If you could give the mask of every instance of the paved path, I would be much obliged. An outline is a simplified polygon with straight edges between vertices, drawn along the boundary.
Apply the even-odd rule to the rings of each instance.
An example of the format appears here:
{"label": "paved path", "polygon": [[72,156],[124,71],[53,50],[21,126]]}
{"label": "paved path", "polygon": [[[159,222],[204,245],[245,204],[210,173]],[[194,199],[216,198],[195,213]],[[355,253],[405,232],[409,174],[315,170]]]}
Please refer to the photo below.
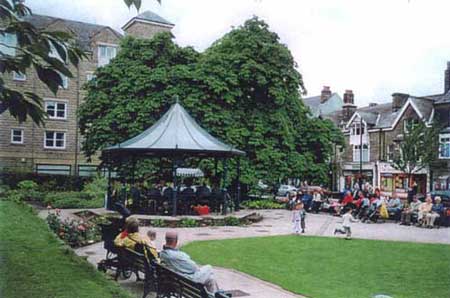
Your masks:
{"label": "paved path", "polygon": [[[284,210],[263,210],[258,212],[264,216],[264,221],[245,227],[213,227],[191,228],[177,228],[181,245],[198,240],[206,240],[253,237],[280,235],[286,235],[292,233],[292,229],[290,221],[291,212]],[[355,223],[352,229],[354,238],[401,241],[450,244],[450,228],[445,228],[429,230],[410,226],[401,226],[392,222],[372,224]],[[301,297],[285,291],[276,286],[236,271],[222,268],[213,268],[222,288],[229,290],[239,290],[248,294],[240,297],[281,298]],[[340,222],[341,218],[323,214],[308,214],[306,221],[306,231],[305,236],[323,236],[332,237],[334,229]],[[94,265],[106,255],[101,242],[84,248],[77,249],[76,253],[87,258]],[[143,287],[132,280],[121,281],[122,285],[135,293],[139,297]],[[153,228],[157,233],[157,247],[161,248],[166,228]],[[146,233],[149,227],[142,227],[140,233]],[[45,210],[40,216],[45,216]]]}

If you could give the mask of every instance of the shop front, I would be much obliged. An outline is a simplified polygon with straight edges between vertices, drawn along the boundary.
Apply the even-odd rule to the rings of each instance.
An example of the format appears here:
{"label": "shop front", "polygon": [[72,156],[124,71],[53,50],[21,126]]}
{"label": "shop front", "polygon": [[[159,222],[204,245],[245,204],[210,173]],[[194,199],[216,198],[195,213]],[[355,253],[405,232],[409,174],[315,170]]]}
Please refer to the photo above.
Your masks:
{"label": "shop front", "polygon": [[408,174],[404,173],[393,168],[390,164],[386,163],[380,163],[378,168],[379,168],[379,176],[380,185],[379,185],[382,195],[388,196],[392,196],[393,193],[396,193],[399,197],[404,199],[407,198],[409,186],[415,188],[418,194],[425,195],[427,191],[427,180],[428,176],[426,170],[422,170],[417,173],[412,174],[409,182]]}
{"label": "shop front", "polygon": [[359,164],[344,164],[342,173],[343,175],[341,185],[341,190],[349,188],[353,188],[354,185],[359,183],[361,178],[362,184],[369,183],[370,185],[374,185],[374,172],[372,164],[364,164],[361,170]]}

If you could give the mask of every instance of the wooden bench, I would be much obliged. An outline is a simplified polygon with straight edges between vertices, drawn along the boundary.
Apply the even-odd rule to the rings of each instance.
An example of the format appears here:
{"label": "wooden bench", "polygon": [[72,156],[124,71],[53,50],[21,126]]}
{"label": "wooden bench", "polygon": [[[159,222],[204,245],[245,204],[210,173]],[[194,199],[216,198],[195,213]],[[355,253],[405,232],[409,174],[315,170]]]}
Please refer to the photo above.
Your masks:
{"label": "wooden bench", "polygon": [[[115,278],[117,279],[120,273],[131,272],[135,273],[136,277],[136,281],[142,280],[144,285],[144,289],[143,298],[145,298],[149,293],[151,291],[155,289],[155,282],[156,278],[155,273],[155,267],[154,267],[156,263],[149,250],[146,255],[150,256],[150,260],[143,254],[127,248],[121,248],[118,252],[119,265],[117,269]],[[143,279],[139,278],[141,273],[143,274]]]}
{"label": "wooden bench", "polygon": [[[143,298],[146,298],[147,296],[152,290],[156,292],[158,298],[169,298],[173,297],[182,298],[207,298],[211,297],[206,290],[203,284],[195,282],[171,270],[160,264],[158,264],[148,251],[147,254],[151,259],[147,259],[144,254],[125,248],[120,249],[118,254],[119,260],[119,267],[116,273],[116,280],[120,273],[127,270],[136,273],[136,281],[143,280],[144,288]],[[222,293],[216,293],[214,298],[224,298],[231,297]],[[139,275],[141,272],[144,276],[144,279],[140,279]]]}

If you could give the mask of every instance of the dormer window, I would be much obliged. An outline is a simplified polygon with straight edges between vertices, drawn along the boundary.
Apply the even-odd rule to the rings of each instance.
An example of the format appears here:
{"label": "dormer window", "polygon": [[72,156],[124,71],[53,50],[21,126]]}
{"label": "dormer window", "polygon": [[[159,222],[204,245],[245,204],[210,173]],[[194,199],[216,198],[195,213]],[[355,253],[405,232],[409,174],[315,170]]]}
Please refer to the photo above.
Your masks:
{"label": "dormer window", "polygon": [[354,122],[351,128],[351,134],[354,135],[364,135],[365,133],[365,127],[364,123],[358,122]]}
{"label": "dormer window", "polygon": [[98,66],[100,67],[109,64],[110,60],[114,58],[116,56],[117,52],[117,46],[113,45],[99,45],[98,48]]}

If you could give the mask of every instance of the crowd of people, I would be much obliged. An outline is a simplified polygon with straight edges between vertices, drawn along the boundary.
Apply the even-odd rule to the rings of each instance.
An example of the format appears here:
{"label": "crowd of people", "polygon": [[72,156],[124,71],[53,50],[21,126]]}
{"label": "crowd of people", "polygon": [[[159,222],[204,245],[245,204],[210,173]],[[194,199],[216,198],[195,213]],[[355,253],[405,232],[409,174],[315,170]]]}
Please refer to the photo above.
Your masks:
{"label": "crowd of people", "polygon": [[321,209],[343,218],[343,225],[341,229],[336,229],[335,233],[341,233],[346,234],[347,238],[351,238],[350,222],[360,221],[364,223],[373,223],[377,222],[381,219],[390,219],[394,220],[402,225],[409,225],[414,224],[417,226],[431,229],[435,227],[436,221],[445,216],[445,209],[440,197],[436,196],[433,201],[431,194],[427,194],[423,202],[420,200],[418,195],[412,192],[408,193],[408,198],[402,199],[394,192],[391,196],[382,194],[378,188],[374,188],[368,183],[364,183],[361,188],[357,183],[353,189],[346,189],[343,194],[342,198],[338,200],[328,198],[326,192],[322,189],[318,188],[302,191],[290,192],[288,195],[287,207],[292,211],[292,216],[293,230],[295,234],[304,233],[306,224],[305,225],[306,212],[318,213]]}
{"label": "crowd of people", "polygon": [[[164,180],[160,180],[154,183],[141,182],[137,182],[127,189],[124,185],[117,182],[113,185],[112,196],[114,202],[120,202],[129,208],[135,213],[151,214],[168,215],[172,215],[174,189],[173,184]],[[204,215],[213,212],[220,212],[224,205],[224,201],[227,195],[220,189],[218,181],[213,180],[212,185],[208,185],[205,180],[199,181],[196,186],[193,178],[186,178],[177,188],[177,203],[178,201],[177,211],[179,214],[192,215]]]}

